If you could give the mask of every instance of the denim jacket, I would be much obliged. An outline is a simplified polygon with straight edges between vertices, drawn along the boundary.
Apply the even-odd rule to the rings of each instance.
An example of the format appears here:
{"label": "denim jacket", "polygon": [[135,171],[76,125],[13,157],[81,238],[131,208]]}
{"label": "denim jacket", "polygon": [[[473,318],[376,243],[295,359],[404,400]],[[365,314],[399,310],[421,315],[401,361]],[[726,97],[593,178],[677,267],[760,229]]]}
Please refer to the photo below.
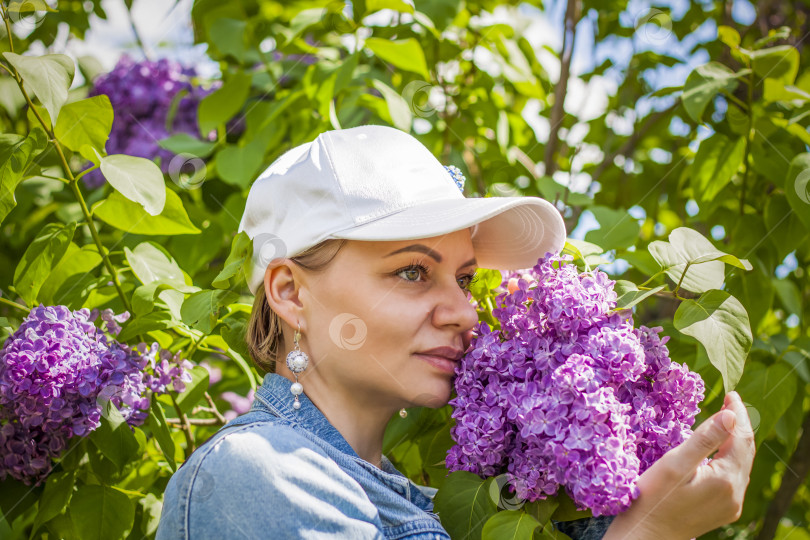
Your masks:
{"label": "denim jacket", "polygon": [[[300,395],[301,408],[294,411],[289,379],[269,372],[257,389],[250,411],[230,421],[193,452],[170,479],[165,490],[163,508],[155,540],[187,540],[233,538],[312,539],[332,538],[390,540],[449,540],[449,536],[432,510],[436,488],[417,485],[397,470],[386,456],[382,455],[382,467],[378,468],[360,457],[305,394]],[[588,540],[601,538],[607,525],[588,520],[580,520],[589,531],[574,539]]]}

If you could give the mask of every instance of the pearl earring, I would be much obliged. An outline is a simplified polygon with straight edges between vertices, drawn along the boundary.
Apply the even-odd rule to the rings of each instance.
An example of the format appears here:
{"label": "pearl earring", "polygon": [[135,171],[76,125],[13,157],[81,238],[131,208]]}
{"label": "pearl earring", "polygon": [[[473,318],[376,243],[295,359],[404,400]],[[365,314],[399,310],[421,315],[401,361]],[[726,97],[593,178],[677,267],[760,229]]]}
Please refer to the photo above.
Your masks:
{"label": "pearl earring", "polygon": [[402,418],[406,418],[408,414],[408,412],[404,409],[406,408],[402,408],[401,410],[400,408],[399,414]]}
{"label": "pearl earring", "polygon": [[294,336],[295,349],[289,353],[286,358],[286,364],[295,377],[295,382],[291,385],[290,390],[294,397],[293,409],[299,410],[301,406],[299,399],[299,395],[303,393],[303,386],[298,380],[298,374],[306,369],[309,359],[308,355],[304,352],[300,350],[299,341],[301,335],[300,330],[300,322]]}

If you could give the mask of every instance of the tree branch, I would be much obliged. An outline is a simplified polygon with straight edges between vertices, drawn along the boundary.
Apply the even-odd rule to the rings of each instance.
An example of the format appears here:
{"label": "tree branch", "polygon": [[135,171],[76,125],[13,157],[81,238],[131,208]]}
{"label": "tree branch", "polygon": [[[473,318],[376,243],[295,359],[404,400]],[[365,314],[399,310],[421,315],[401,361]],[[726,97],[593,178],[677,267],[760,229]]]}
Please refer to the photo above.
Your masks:
{"label": "tree branch", "polygon": [[545,170],[545,175],[550,176],[555,172],[555,157],[559,141],[559,131],[564,115],[564,103],[567,91],[567,86],[570,74],[570,66],[573,54],[577,24],[581,17],[581,0],[568,0],[565,16],[565,29],[561,54],[561,65],[559,79],[554,91],[554,103],[551,113],[549,138],[545,148],[544,160]]}

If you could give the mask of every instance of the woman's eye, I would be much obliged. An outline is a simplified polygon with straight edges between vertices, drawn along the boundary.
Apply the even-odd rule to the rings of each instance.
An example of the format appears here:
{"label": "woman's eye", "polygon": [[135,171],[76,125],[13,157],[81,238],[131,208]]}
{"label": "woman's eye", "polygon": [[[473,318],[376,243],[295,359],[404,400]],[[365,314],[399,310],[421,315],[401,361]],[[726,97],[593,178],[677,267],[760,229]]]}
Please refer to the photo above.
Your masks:
{"label": "woman's eye", "polygon": [[[423,272],[426,276],[429,272],[427,268],[421,265],[412,265],[397,272],[398,275],[409,273],[415,278],[413,280],[406,277],[406,281],[418,282],[417,279]],[[463,289],[469,291],[469,287],[479,279],[478,274],[470,274],[458,279],[459,282],[466,280],[466,285],[459,285]]]}
{"label": "woman's eye", "polygon": [[[410,266],[403,269],[397,272],[397,275],[408,273],[416,278],[420,276],[422,272],[427,273],[427,269],[425,267],[417,265],[413,265],[415,266]],[[410,279],[406,278],[406,281],[412,281],[416,282],[416,279]]]}
{"label": "woman's eye", "polygon": [[401,272],[402,273],[409,273],[405,275],[408,275],[413,276],[413,279],[406,279],[409,281],[415,281],[419,276],[420,275],[418,270],[414,269],[406,269]]}

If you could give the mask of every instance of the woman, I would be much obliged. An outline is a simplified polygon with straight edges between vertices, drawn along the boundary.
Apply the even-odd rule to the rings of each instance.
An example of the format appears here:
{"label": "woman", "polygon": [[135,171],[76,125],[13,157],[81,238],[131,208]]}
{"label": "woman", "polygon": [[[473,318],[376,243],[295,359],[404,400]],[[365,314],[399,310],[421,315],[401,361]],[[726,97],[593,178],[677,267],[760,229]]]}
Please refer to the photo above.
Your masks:
{"label": "woman", "polygon": [[[382,452],[383,434],[395,411],[412,406],[440,407],[450,399],[455,365],[470,344],[477,315],[467,290],[476,268],[519,269],[532,267],[547,251],[560,252],[566,233],[560,214],[550,203],[536,197],[464,198],[459,170],[442,166],[425,146],[406,133],[380,125],[329,131],[279,157],[252,186],[240,226],[253,240],[254,258],[247,279],[255,300],[247,339],[254,361],[267,373],[249,412],[229,422],[191,455],[168,482],[157,538],[302,538],[449,539],[432,507],[435,489],[414,484],[395,469]],[[753,459],[753,438],[745,408],[735,393],[726,396],[724,409],[699,426],[691,438],[671,451],[640,477],[641,496],[622,515],[559,525],[576,538],[691,538],[738,518]],[[700,463],[719,447],[709,466]]]}

